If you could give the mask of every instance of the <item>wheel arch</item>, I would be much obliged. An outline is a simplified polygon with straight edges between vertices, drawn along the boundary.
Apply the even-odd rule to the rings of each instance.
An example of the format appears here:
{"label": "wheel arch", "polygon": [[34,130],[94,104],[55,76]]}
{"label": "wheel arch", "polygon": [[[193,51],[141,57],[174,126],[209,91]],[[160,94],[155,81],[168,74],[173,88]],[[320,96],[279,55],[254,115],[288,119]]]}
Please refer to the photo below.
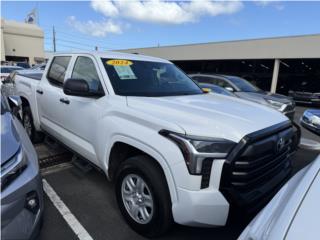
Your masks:
{"label": "wheel arch", "polygon": [[177,201],[177,193],[175,187],[174,180],[168,164],[165,160],[161,153],[152,147],[145,144],[135,139],[123,136],[117,136],[112,142],[111,146],[106,156],[107,161],[106,163],[107,175],[110,180],[114,180],[114,178],[121,163],[128,158],[133,156],[142,155],[146,155],[150,157],[159,167],[162,171],[163,175],[165,178],[170,194],[170,196],[172,203]]}
{"label": "wheel arch", "polygon": [[37,112],[36,106],[34,106],[28,98],[24,95],[20,93],[19,95],[21,99],[22,103],[22,110],[26,107],[30,107],[31,112],[33,120],[34,125],[37,131],[40,131],[40,125],[38,116],[36,110]]}

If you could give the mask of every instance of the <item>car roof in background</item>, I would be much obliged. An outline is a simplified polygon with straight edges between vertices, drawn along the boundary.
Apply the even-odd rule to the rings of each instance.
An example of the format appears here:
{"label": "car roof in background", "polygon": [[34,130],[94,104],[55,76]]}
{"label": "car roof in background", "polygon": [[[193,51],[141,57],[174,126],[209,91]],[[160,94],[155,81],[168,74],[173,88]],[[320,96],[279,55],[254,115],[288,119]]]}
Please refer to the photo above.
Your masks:
{"label": "car roof in background", "polygon": [[201,76],[212,77],[216,77],[227,78],[232,77],[241,78],[241,77],[234,75],[217,74],[213,73],[212,74],[210,73],[196,73],[194,74],[190,74],[188,75],[192,77],[195,76]]}
{"label": "car roof in background", "polygon": [[200,86],[215,87],[216,88],[223,89],[223,90],[225,89],[215,84],[207,83],[199,83]]}

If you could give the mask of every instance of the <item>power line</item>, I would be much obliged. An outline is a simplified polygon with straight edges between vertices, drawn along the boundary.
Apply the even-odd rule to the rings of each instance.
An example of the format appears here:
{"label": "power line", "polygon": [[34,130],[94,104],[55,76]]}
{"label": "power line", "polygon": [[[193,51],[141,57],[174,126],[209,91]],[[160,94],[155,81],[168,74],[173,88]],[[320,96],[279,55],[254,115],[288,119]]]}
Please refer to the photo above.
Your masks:
{"label": "power line", "polygon": [[[58,38],[56,38],[56,44],[59,45],[60,45],[60,43],[64,44],[65,43],[70,43],[81,46],[86,47],[90,47],[88,48],[94,49],[97,45],[100,48],[105,49],[109,49],[109,48],[101,46],[98,44],[92,44],[92,45],[80,43],[80,42],[71,41]],[[44,40],[48,41],[46,42],[48,45],[52,40],[52,38],[48,38]],[[50,42],[48,42],[49,40]]]}
{"label": "power line", "polygon": [[[73,33],[71,33],[59,30],[59,27],[54,27],[56,28],[56,32],[57,36],[59,34],[70,36],[77,39],[81,39],[85,41],[93,41],[93,38],[95,42],[101,42],[105,43],[105,40],[104,39],[100,39],[93,37],[88,37],[81,34],[80,35]],[[110,44],[110,46],[114,46],[116,47],[120,45]],[[49,32],[49,28],[48,30],[45,30],[45,32]]]}
{"label": "power line", "polygon": [[63,47],[72,49],[84,51],[88,51],[88,49],[80,48],[68,45],[64,44],[59,44],[58,47]]}

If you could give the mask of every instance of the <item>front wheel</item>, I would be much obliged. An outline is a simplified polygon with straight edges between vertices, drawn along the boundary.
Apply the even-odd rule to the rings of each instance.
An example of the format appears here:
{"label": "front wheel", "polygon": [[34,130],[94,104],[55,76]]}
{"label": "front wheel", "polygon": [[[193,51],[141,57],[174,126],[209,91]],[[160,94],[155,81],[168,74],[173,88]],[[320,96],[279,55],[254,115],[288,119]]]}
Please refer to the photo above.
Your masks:
{"label": "front wheel", "polygon": [[144,236],[149,237],[156,237],[161,235],[168,231],[173,222],[170,197],[166,181],[163,173],[159,166],[155,164],[153,159],[147,156],[142,155],[129,158],[121,165],[116,178],[116,194],[118,205],[122,214],[127,222],[135,231]]}
{"label": "front wheel", "polygon": [[30,107],[28,106],[24,107],[23,108],[23,117],[22,122],[25,129],[30,139],[33,143],[37,143],[42,142],[44,138],[44,134],[40,132],[36,131],[33,121],[32,113]]}

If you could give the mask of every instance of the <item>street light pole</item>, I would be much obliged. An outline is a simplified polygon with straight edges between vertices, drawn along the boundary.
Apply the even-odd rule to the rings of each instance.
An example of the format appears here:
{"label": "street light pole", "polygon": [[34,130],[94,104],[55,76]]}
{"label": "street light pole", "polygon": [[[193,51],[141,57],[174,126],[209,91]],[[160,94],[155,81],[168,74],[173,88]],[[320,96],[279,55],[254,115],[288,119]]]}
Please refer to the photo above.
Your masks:
{"label": "street light pole", "polygon": [[54,26],[53,27],[53,51],[56,52],[56,34]]}

